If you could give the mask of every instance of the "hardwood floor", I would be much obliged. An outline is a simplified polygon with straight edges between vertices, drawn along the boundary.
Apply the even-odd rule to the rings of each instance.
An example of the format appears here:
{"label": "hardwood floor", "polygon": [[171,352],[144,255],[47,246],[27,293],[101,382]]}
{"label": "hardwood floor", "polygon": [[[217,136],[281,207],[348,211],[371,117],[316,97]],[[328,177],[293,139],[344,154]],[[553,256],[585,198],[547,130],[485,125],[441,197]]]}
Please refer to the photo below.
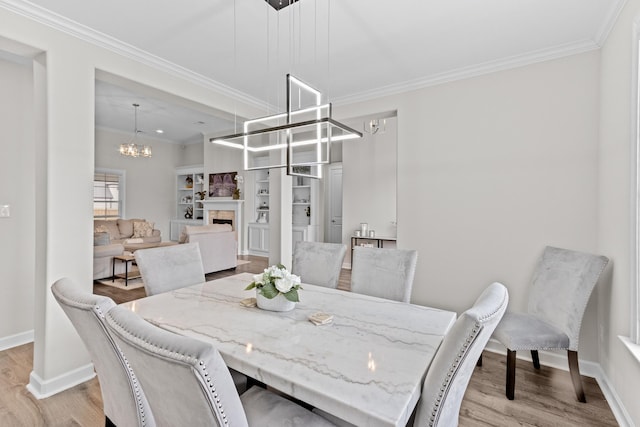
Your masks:
{"label": "hardwood floor", "polygon": [[[542,366],[541,371],[535,371],[531,363],[518,359],[516,374],[516,397],[514,401],[507,400],[504,394],[506,366],[506,356],[484,351],[483,366],[475,369],[461,408],[459,426],[614,426],[618,425],[596,381],[591,378],[583,377],[587,404],[577,402],[568,372]],[[98,380],[94,379],[46,399],[37,400],[26,390],[33,361],[33,344],[28,344],[0,352],[0,426],[104,426],[101,395]],[[130,290],[121,290],[109,286],[94,284],[94,293],[108,296],[120,303],[145,296],[144,289]],[[248,256],[243,258],[252,262],[230,270],[207,275],[207,281],[243,272],[260,273],[267,265],[267,259]],[[349,290],[350,270],[343,270],[340,279],[339,288]]]}

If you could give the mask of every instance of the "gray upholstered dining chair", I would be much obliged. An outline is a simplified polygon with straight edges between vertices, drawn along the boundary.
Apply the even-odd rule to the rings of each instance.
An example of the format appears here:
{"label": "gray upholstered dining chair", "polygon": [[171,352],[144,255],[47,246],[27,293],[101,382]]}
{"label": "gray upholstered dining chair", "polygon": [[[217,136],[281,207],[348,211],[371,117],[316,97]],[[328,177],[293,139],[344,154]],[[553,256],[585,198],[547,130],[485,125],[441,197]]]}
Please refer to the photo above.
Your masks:
{"label": "gray upholstered dining chair", "polygon": [[356,247],[353,251],[351,278],[351,292],[359,293],[403,302],[410,302],[411,293],[417,260],[417,250],[411,250]]}
{"label": "gray upholstered dining chair", "polygon": [[471,308],[460,315],[442,342],[430,366],[425,379],[420,400],[417,407],[414,426],[458,426],[460,406],[477,361],[496,327],[505,313],[509,299],[506,287],[495,281],[485,289]]}
{"label": "gray upholstered dining chair", "polygon": [[255,386],[240,396],[234,387],[228,370],[219,352],[211,345],[193,338],[181,336],[154,326],[126,308],[117,306],[107,313],[107,324],[112,334],[126,355],[144,388],[155,417],[165,425],[174,426],[212,425],[217,426],[278,426],[282,425],[301,426],[331,426],[332,424],[307,409],[269,391]]}
{"label": "gray upholstered dining chair", "polygon": [[143,280],[146,293],[149,296],[204,282],[205,278],[200,251],[197,243],[187,243],[183,244],[136,250],[134,255]]}
{"label": "gray upholstered dining chair", "polygon": [[106,425],[115,425],[119,427],[148,426],[155,426],[155,422],[144,393],[139,385],[135,375],[124,356],[109,333],[105,323],[105,314],[116,305],[114,301],[107,297],[96,295],[82,291],[70,278],[62,278],[54,283],[51,289],[54,296],[71,322],[83,341],[89,353],[99,380],[103,401]]}
{"label": "gray upholstered dining chair", "polygon": [[509,400],[514,400],[516,354],[517,350],[530,350],[535,368],[540,369],[538,350],[564,349],[568,350],[568,361],[570,374],[577,398],[580,402],[586,402],[579,370],[578,357],[579,338],[582,319],[591,293],[608,261],[607,257],[553,247],[546,247],[538,261],[532,278],[529,293],[527,313],[507,313],[495,331],[494,337],[507,348],[507,364],[506,395]]}
{"label": "gray upholstered dining chair", "polygon": [[297,241],[294,248],[292,264],[292,273],[301,277],[301,281],[305,283],[332,288],[337,288],[343,261],[346,253],[347,248],[345,244],[301,241]]}

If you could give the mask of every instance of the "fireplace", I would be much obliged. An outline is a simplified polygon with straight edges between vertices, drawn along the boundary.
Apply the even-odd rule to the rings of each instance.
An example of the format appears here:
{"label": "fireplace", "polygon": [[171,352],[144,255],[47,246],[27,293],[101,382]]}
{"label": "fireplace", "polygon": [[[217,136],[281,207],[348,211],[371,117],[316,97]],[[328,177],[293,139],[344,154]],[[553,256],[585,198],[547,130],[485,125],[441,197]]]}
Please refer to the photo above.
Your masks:
{"label": "fireplace", "polygon": [[236,215],[235,211],[231,210],[210,210],[207,215],[210,220],[209,223],[212,224],[230,224],[233,230],[237,230],[236,229],[235,219]]}

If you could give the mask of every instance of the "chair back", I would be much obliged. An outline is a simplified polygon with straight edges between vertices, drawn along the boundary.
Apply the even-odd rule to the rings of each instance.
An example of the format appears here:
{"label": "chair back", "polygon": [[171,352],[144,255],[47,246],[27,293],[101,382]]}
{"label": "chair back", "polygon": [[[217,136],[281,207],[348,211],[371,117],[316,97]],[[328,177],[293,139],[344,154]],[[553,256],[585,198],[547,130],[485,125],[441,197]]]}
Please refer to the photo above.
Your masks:
{"label": "chair back", "polygon": [[292,264],[292,273],[301,277],[301,281],[305,283],[332,288],[337,288],[343,261],[345,256],[347,247],[343,244],[302,241],[297,241],[294,248]]}
{"label": "chair back", "polygon": [[569,350],[578,351],[580,329],[583,316],[592,291],[608,262],[608,257],[547,246],[538,261],[532,279],[528,304],[528,312],[538,316],[545,321],[563,331],[569,338]]}
{"label": "chair back", "polygon": [[229,425],[247,426],[247,420],[239,397],[228,369],[218,351],[210,345],[195,339],[178,335],[154,326],[126,308],[117,305],[107,315],[107,325],[112,335],[127,357],[145,391],[154,416],[166,426],[224,426]]}
{"label": "chair back", "polygon": [[116,305],[114,301],[107,297],[95,295],[82,291],[70,278],[62,278],[54,283],[51,289],[54,296],[71,322],[83,341],[89,353],[99,380],[102,394],[105,415],[116,425],[125,427],[142,426],[154,426],[155,422],[144,393],[140,387],[134,373],[130,368],[126,359],[108,332],[105,322],[105,314]]}
{"label": "chair back", "polygon": [[508,304],[508,291],[504,285],[494,282],[485,289],[471,308],[464,312],[456,321],[445,337],[438,350],[427,373],[418,405],[414,426],[454,426],[458,425],[460,406],[475,366],[495,328],[504,314]]}
{"label": "chair back", "polygon": [[351,291],[358,293],[404,302],[410,302],[411,293],[417,260],[417,250],[373,248],[355,247],[353,253],[351,279]]}
{"label": "chair back", "polygon": [[187,243],[176,245],[137,250],[134,255],[143,280],[146,293],[149,296],[204,282],[205,278],[199,247],[197,243]]}

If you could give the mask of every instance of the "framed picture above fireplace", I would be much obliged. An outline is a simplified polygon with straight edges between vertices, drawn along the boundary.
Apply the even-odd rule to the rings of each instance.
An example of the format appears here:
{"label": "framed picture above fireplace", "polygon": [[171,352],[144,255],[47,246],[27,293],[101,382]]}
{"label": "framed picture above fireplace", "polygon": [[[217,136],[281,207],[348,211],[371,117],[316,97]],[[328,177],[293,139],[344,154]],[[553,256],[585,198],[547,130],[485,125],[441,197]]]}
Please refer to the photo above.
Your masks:
{"label": "framed picture above fireplace", "polygon": [[237,184],[236,180],[237,172],[226,172],[220,173],[209,174],[209,197],[231,197],[236,189],[237,188]]}

